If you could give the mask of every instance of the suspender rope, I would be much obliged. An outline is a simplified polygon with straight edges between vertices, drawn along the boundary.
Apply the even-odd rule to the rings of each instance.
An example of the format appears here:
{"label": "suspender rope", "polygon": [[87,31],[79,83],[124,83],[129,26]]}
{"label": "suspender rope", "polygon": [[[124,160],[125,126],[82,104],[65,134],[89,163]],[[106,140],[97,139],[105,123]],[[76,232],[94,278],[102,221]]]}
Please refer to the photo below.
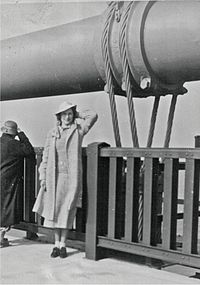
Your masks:
{"label": "suspender rope", "polygon": [[127,58],[126,49],[126,44],[125,39],[126,33],[127,21],[132,2],[130,2],[127,7],[127,9],[124,16],[122,25],[120,33],[120,50],[122,62],[123,73],[124,75],[125,85],[127,97],[129,112],[130,121],[132,137],[133,145],[135,147],[139,147],[138,137],[137,132],[136,121],[135,116],[134,105],[132,97],[132,88],[130,80],[131,78],[131,74]]}
{"label": "suspender rope", "polygon": [[177,96],[179,95],[173,95],[172,98],[171,102],[170,109],[168,117],[167,128],[165,140],[164,145],[165,148],[168,148],[169,146],[170,139],[171,135],[172,127],[174,116],[175,109],[177,100]]}
{"label": "suspender rope", "polygon": [[159,97],[155,97],[154,102],[154,104],[152,112],[151,121],[149,131],[148,139],[147,143],[147,147],[151,147],[152,145],[153,137],[154,133],[155,125],[157,114],[159,104],[160,100],[160,95]]}
{"label": "suspender rope", "polygon": [[121,142],[118,122],[116,105],[115,98],[113,82],[113,76],[110,63],[109,54],[109,46],[108,48],[109,42],[109,32],[111,21],[114,15],[115,5],[113,2],[110,6],[111,7],[106,20],[102,38],[102,48],[104,61],[105,65],[106,77],[108,91],[109,95],[111,111],[113,127],[115,139],[115,142],[117,147],[121,147]]}
{"label": "suspender rope", "polygon": [[[152,145],[153,138],[156,120],[158,107],[159,105],[160,99],[160,95],[159,97],[155,97],[152,112],[151,120],[148,137],[147,146],[147,147],[151,147]],[[143,227],[143,194],[144,190],[141,188],[140,187],[139,196],[139,201],[138,220],[138,239],[140,240],[142,239]],[[142,186],[144,183],[144,176],[145,164],[143,163],[140,170],[140,185]]]}
{"label": "suspender rope", "polygon": [[[120,32],[120,50],[122,62],[122,66],[123,70],[125,87],[127,96],[127,100],[128,104],[130,121],[132,138],[134,148],[135,147],[139,147],[139,143],[138,139],[136,123],[134,107],[134,105],[132,97],[132,88],[130,80],[131,80],[131,73],[128,62],[127,58],[126,49],[126,31],[127,23],[129,12],[133,2],[130,2],[127,7],[123,20]],[[139,202],[138,217],[138,240],[142,240],[143,219],[143,189],[140,189],[139,194],[139,199],[138,204]]]}

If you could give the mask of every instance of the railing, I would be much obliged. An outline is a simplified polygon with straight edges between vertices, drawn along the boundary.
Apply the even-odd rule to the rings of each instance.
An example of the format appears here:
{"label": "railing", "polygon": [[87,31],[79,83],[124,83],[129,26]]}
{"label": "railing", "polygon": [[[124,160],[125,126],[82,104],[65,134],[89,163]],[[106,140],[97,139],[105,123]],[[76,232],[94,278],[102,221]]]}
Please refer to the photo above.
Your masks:
{"label": "railing", "polygon": [[[196,267],[200,267],[200,260],[198,239],[200,239],[200,233],[198,229],[199,205],[200,149],[157,149],[112,148],[99,144],[94,144],[89,146],[87,151],[88,159],[88,213],[86,229],[86,258],[97,259],[103,256],[104,249],[109,249],[121,251]],[[178,219],[183,219],[182,228],[182,233],[178,238],[177,225]],[[180,180],[181,172],[184,172],[184,184],[181,189]],[[184,203],[182,213],[178,213],[179,203]],[[183,199],[178,199],[181,190],[183,193]]]}
{"label": "railing", "polygon": [[[54,238],[53,229],[45,228],[43,224],[44,219],[37,214],[31,211],[40,188],[40,185],[38,169],[42,159],[43,148],[37,147],[33,149],[35,149],[35,156],[25,160],[24,167],[24,194],[21,198],[21,207],[23,210],[23,218],[19,225],[15,225],[15,228],[27,231],[27,238],[33,239],[37,237],[36,234],[40,234],[45,235],[43,239],[49,242],[53,242]],[[86,216],[86,208],[87,183],[86,179],[87,163],[86,150],[84,147],[82,150],[83,174],[83,191],[82,198],[79,202],[79,206],[77,208],[77,212],[76,217],[73,228],[69,233],[69,239],[68,244],[72,247],[83,249],[85,248],[85,238]]]}
{"label": "railing", "polygon": [[[96,260],[104,256],[105,250],[110,249],[120,251],[195,267],[200,267],[200,250],[198,241],[200,240],[199,212],[200,154],[200,148],[187,149],[121,148],[113,148],[104,143],[94,143],[83,149],[83,190],[82,203],[78,208],[74,228],[70,233],[68,245],[85,249],[87,258]],[[32,212],[32,208],[39,189],[38,169],[42,156],[42,148],[35,148],[36,154],[36,160],[30,159],[25,161],[23,210],[23,221],[15,227],[26,231],[29,238],[33,238],[33,233],[45,234],[48,241],[53,241],[53,230],[43,227],[43,218]]]}

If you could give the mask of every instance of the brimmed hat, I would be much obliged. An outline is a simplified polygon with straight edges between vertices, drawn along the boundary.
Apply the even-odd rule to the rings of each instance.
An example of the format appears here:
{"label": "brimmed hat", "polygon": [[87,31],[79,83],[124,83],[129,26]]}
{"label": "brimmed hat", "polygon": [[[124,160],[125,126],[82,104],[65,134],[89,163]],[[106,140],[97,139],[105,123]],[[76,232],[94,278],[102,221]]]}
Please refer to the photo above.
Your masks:
{"label": "brimmed hat", "polygon": [[5,133],[13,135],[17,135],[17,131],[18,127],[16,122],[9,120],[8,122],[7,120],[1,128],[1,130],[4,134]]}
{"label": "brimmed hat", "polygon": [[63,102],[58,108],[58,109],[55,113],[55,115],[59,115],[58,114],[72,108],[76,108],[77,105],[75,105],[69,102]]}

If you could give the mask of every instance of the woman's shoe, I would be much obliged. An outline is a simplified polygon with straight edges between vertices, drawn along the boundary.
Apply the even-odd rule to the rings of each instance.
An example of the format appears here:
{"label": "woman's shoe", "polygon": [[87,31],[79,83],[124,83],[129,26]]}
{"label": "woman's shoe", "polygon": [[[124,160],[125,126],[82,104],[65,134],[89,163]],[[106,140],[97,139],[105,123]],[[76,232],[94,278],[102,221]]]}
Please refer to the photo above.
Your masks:
{"label": "woman's shoe", "polygon": [[65,247],[61,247],[60,252],[60,258],[66,258],[67,256],[67,252]]}
{"label": "woman's shoe", "polygon": [[51,257],[54,258],[60,256],[60,249],[58,247],[54,247],[52,253],[51,252]]}

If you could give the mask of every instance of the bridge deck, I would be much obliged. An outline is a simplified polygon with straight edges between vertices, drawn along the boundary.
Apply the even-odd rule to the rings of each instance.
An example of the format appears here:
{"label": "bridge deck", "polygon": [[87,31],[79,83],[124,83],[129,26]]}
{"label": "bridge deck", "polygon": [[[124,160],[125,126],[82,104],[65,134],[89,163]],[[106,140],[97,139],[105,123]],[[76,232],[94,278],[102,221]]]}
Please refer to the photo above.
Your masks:
{"label": "bridge deck", "polygon": [[138,284],[199,284],[199,279],[193,278],[189,278],[197,273],[197,269],[175,265],[171,266],[167,266],[160,270],[148,267],[147,265],[136,263],[132,260],[123,259],[115,257],[111,258],[107,258],[97,261],[89,260],[85,258],[85,253],[76,249],[68,248],[69,256],[63,260],[59,258],[53,259],[49,257],[52,248],[52,244],[39,241],[33,241],[24,239],[25,232],[12,229],[7,237],[10,241],[11,246],[5,248],[1,248],[0,252],[1,258],[1,284],[64,284]]}

